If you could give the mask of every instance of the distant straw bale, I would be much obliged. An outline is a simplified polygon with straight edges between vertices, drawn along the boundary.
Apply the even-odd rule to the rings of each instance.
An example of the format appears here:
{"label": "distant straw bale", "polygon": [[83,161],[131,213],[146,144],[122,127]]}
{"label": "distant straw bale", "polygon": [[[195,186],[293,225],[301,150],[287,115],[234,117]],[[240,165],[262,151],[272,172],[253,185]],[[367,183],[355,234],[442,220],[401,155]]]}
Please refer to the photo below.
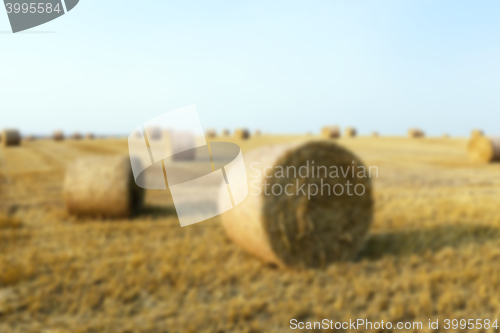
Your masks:
{"label": "distant straw bale", "polygon": [[355,128],[351,127],[347,127],[344,132],[344,136],[347,137],[356,137],[357,135],[357,130]]}
{"label": "distant straw bale", "polygon": [[98,157],[81,159],[76,161],[68,167],[66,174],[63,191],[65,204],[69,212],[74,215],[83,216],[119,218],[123,218],[128,217],[142,207],[144,198],[144,190],[136,185],[133,177],[130,160],[128,156],[113,156],[111,157]]}
{"label": "distant straw bale", "polygon": [[217,135],[217,133],[215,129],[210,129],[206,131],[206,137],[211,138],[215,138]]}
{"label": "distant straw bale", "polygon": [[15,129],[4,129],[1,134],[1,140],[2,144],[4,147],[15,146],[19,146],[21,143],[21,135],[19,131]]}
{"label": "distant straw bale", "polygon": [[23,139],[26,141],[32,141],[36,140],[36,137],[33,135],[28,135]]}
{"label": "distant straw bale", "polygon": [[54,131],[53,135],[53,139],[56,141],[63,141],[65,138],[64,132],[62,131]]}
{"label": "distant straw bale", "polygon": [[340,128],[337,126],[326,126],[322,128],[321,133],[321,137],[325,139],[339,138],[340,136]]}
{"label": "distant straw bale", "polygon": [[77,132],[76,132],[71,135],[71,139],[76,140],[81,140],[83,137],[81,133]]}
{"label": "distant straw bale", "polygon": [[484,136],[484,132],[482,130],[478,129],[475,129],[471,131],[471,137]]}
{"label": "distant straw bale", "polygon": [[377,131],[373,131],[371,135],[373,137],[379,137],[379,133]]}
{"label": "distant straw bale", "polygon": [[255,129],[254,136],[260,136],[262,134],[261,130],[257,129],[256,131]]}
{"label": "distant straw bale", "polygon": [[240,128],[239,128],[235,130],[234,135],[236,138],[241,139],[249,139],[250,137],[250,133],[248,129]]}
{"label": "distant straw bale", "polygon": [[87,140],[91,140],[95,139],[95,135],[91,133],[87,133],[85,137]]}
{"label": "distant straw bale", "polygon": [[425,136],[425,134],[422,130],[415,128],[410,128],[408,131],[408,137],[411,138],[420,138]]}
{"label": "distant straw bale", "polygon": [[225,128],[222,132],[223,135],[226,136],[230,136],[231,134],[230,130],[226,129]]}
{"label": "distant straw bale", "polygon": [[473,161],[482,162],[489,162],[500,161],[500,137],[495,137],[475,136],[470,139],[467,148],[469,156]]}
{"label": "distant straw bale", "polygon": [[[245,154],[245,163],[248,171],[251,166],[260,170],[260,178],[253,178],[255,173],[248,174],[248,189],[253,192],[241,204],[221,215],[223,225],[230,239],[247,251],[263,260],[280,266],[297,267],[323,267],[335,261],[350,260],[354,258],[363,245],[373,216],[373,206],[371,182],[369,177],[353,177],[349,168],[360,170],[363,164],[354,154],[330,141],[318,141],[299,145],[280,145],[263,147]],[[309,194],[314,193],[314,186],[318,186],[321,178],[324,192],[311,197],[297,189],[298,181]],[[330,173],[332,165],[341,170],[349,170],[345,176],[339,171],[337,177],[321,171],[326,168]],[[351,192],[356,187],[360,195],[347,195],[347,181],[351,186]],[[325,183],[337,194],[327,189]],[[285,194],[285,190],[293,195]],[[286,170],[280,175],[280,170]]]}
{"label": "distant straw bale", "polygon": [[442,136],[442,138],[449,138],[450,137],[448,133],[444,133]]}

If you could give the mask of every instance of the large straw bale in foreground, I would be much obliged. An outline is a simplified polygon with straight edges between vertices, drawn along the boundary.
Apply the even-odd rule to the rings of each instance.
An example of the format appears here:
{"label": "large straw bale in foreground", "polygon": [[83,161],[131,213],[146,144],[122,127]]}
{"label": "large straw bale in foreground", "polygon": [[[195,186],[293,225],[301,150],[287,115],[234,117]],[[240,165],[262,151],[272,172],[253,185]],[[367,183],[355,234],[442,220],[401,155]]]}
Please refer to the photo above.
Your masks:
{"label": "large straw bale in foreground", "polygon": [[241,128],[239,128],[235,130],[234,135],[236,138],[241,139],[246,139],[250,138],[250,131],[247,129]]}
{"label": "large straw bale in foreground", "polygon": [[337,126],[325,126],[327,127],[323,127],[321,133],[321,137],[325,139],[338,138],[340,137],[340,128]]}
{"label": "large straw bale in foreground", "polygon": [[21,143],[21,135],[19,131],[14,129],[4,129],[1,134],[1,139],[2,145],[6,147],[11,146],[19,146]]}
{"label": "large straw bale in foreground", "polygon": [[468,144],[468,153],[471,159],[475,161],[482,162],[487,162],[500,161],[500,137],[494,137],[476,136],[471,138]]}
{"label": "large straw bale in foreground", "polygon": [[347,127],[346,129],[345,127],[344,136],[347,137],[356,137],[357,135],[357,130],[355,128],[351,127]]}
{"label": "large straw bale in foreground", "polygon": [[[329,141],[318,141],[301,145],[267,146],[244,155],[249,185],[249,195],[241,204],[221,215],[222,222],[229,237],[242,248],[265,261],[288,267],[322,267],[334,261],[353,259],[363,245],[372,219],[373,207],[371,181],[368,177],[364,178],[352,177],[351,169],[343,176],[340,170],[354,167],[357,171],[363,164],[357,157],[345,149]],[[325,187],[322,195],[308,196],[314,192],[314,184],[321,187],[321,180]],[[348,180],[351,193],[356,185],[361,185],[357,190],[360,195],[347,195]],[[319,178],[317,166],[325,166],[329,172],[327,177],[321,168]],[[337,195],[328,192],[325,184],[329,184],[332,189],[335,185]],[[334,166],[339,168],[338,177],[330,174]],[[301,175],[306,177],[295,176],[293,170],[302,170]],[[269,166],[274,168],[270,171],[268,167],[265,173],[272,178],[264,178],[264,169]],[[276,174],[281,166],[286,171],[283,175]],[[278,189],[286,190],[293,195],[280,194]],[[304,194],[299,189],[303,184]],[[269,195],[265,194],[266,187]],[[341,188],[345,189],[343,194]]]}
{"label": "large straw bale in foreground", "polygon": [[73,214],[81,216],[108,217],[112,218],[129,217],[142,206],[144,198],[144,190],[136,185],[133,177],[130,160],[127,156],[116,156],[112,157],[99,157],[80,159],[75,162],[68,167],[64,184],[64,198],[68,211]]}

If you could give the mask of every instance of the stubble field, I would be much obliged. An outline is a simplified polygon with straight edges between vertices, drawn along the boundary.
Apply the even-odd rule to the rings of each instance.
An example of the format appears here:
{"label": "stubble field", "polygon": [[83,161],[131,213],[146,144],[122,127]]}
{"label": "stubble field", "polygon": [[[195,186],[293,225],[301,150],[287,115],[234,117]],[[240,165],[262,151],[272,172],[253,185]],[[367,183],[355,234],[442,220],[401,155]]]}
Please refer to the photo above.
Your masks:
{"label": "stubble field", "polygon": [[[426,333],[428,319],[500,319],[500,164],[477,164],[467,160],[465,139],[428,138],[419,139],[359,137],[337,141],[355,153],[368,165],[378,167],[379,175],[374,180],[375,218],[365,247],[355,261],[335,264],[320,270],[283,270],[263,263],[242,251],[227,239],[218,217],[182,229],[179,225],[168,191],[147,191],[145,208],[139,215],[127,220],[79,219],[66,214],[62,194],[62,187],[66,165],[76,158],[96,155],[127,154],[127,141],[123,139],[54,142],[46,140],[23,142],[22,147],[0,148],[0,240],[0,332],[289,332],[291,318],[303,321],[365,319],[397,322],[422,321]],[[311,136],[263,136],[244,141],[229,139],[242,147],[243,152],[262,145],[315,139]]]}

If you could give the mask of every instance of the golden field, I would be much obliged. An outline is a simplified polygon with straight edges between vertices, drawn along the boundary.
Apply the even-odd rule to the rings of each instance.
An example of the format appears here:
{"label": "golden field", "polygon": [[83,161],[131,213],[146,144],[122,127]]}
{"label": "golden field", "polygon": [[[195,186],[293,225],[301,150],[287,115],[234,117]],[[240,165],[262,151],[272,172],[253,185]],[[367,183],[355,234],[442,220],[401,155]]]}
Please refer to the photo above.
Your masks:
{"label": "golden field", "polygon": [[[145,210],[130,220],[104,220],[75,218],[66,213],[62,196],[62,187],[66,165],[76,158],[95,155],[127,154],[127,141],[123,139],[54,142],[46,140],[23,142],[23,146],[0,149],[0,244],[0,332],[269,332],[289,332],[291,318],[303,321],[366,319],[373,321],[422,321],[426,333],[428,319],[500,319],[500,164],[476,164],[467,159],[465,139],[360,137],[336,140],[361,158],[366,165],[378,167],[379,177],[374,180],[375,218],[365,247],[355,261],[335,264],[321,270],[285,270],[263,263],[244,252],[227,239],[218,217],[181,229],[169,193],[165,191],[147,191]],[[310,140],[315,136],[263,136],[236,141],[244,152],[265,144]]]}

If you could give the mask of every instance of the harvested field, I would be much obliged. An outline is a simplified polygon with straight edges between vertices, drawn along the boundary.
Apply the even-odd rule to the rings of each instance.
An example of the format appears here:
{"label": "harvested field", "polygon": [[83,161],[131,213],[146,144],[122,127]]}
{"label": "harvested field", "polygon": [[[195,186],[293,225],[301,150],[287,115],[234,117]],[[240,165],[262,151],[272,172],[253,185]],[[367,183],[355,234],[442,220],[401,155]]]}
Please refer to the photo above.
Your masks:
{"label": "harvested field", "polygon": [[[349,149],[367,165],[378,167],[378,178],[373,178],[374,218],[366,244],[355,260],[333,264],[324,269],[283,269],[264,263],[238,247],[226,237],[219,217],[180,229],[170,194],[166,191],[146,191],[145,210],[130,219],[106,220],[72,217],[65,210],[62,192],[65,170],[68,164],[81,157],[127,154],[127,139],[72,141],[41,140],[26,142],[15,149],[0,148],[0,260],[0,332],[290,332],[289,323],[292,318],[302,321],[365,319],[373,321],[422,321],[426,333],[428,320],[481,318],[500,321],[500,210],[500,163],[476,163],[467,158],[467,139],[360,137],[355,139],[335,139],[336,143]],[[244,153],[269,143],[286,143],[310,140],[312,136],[274,136],[263,135],[244,140],[226,137],[221,141],[237,141]]]}

